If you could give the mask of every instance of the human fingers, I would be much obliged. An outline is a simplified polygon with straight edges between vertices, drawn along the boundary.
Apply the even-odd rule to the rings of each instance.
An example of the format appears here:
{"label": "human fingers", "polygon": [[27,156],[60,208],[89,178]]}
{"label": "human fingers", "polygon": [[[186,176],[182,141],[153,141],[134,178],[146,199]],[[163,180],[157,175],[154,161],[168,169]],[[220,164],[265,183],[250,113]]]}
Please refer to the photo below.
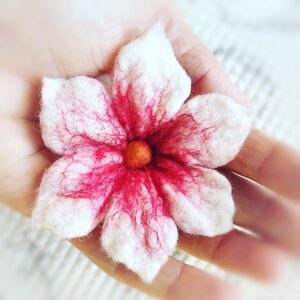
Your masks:
{"label": "human fingers", "polygon": [[248,229],[258,234],[267,240],[271,241],[294,254],[300,255],[300,240],[297,238],[300,234],[300,208],[293,203],[287,203],[276,194],[265,189],[256,184],[237,175],[228,172],[226,175],[231,181],[233,188],[233,194],[237,208],[235,219],[235,223],[240,226]]}
{"label": "human fingers", "polygon": [[299,202],[300,200],[300,152],[289,147],[275,140],[256,129],[253,129],[238,155],[228,166],[230,170],[251,179],[264,186],[286,197]]}
{"label": "human fingers", "polygon": [[215,300],[231,300],[238,299],[238,295],[236,290],[228,284],[197,268],[183,263],[173,258],[169,258],[168,262],[164,265],[152,283],[147,284],[140,280],[137,275],[123,267],[123,265],[113,263],[99,248],[99,234],[97,230],[87,238],[74,240],[72,242],[79,250],[104,271],[113,277],[122,282],[138,289],[143,292],[160,299],[171,300],[183,300],[187,299],[192,300],[196,299]]}
{"label": "human fingers", "polygon": [[20,118],[25,119],[31,119],[36,118],[38,113],[39,99],[39,92],[40,86],[39,82],[31,82],[21,76],[0,70],[0,116],[6,117],[14,119]]}
{"label": "human fingers", "polygon": [[179,240],[179,247],[185,251],[197,257],[208,261],[222,268],[244,275],[251,277],[257,280],[268,282],[275,281],[281,278],[288,265],[289,260],[284,252],[272,244],[250,235],[236,230],[229,233],[211,238],[207,237],[182,234]]}

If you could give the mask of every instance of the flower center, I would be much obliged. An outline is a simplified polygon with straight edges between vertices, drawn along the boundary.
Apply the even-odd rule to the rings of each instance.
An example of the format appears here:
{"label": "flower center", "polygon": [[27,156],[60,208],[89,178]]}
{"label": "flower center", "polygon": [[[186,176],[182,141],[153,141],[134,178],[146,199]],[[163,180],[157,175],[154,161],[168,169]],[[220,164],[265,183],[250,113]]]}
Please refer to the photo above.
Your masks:
{"label": "flower center", "polygon": [[124,162],[126,166],[126,167],[131,168],[137,169],[138,168],[142,168],[147,165],[151,161],[152,157],[152,153],[151,149],[147,143],[141,140],[134,140],[130,142],[129,142],[123,152]]}

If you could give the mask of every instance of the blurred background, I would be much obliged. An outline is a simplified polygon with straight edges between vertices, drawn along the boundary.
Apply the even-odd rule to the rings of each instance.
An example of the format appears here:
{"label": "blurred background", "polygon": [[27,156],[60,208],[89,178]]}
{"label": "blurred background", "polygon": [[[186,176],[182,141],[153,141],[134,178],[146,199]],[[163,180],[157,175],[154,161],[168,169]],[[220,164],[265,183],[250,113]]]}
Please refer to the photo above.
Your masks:
{"label": "blurred background", "polygon": [[[235,84],[256,103],[256,111],[255,126],[283,141],[296,147],[300,147],[300,131],[299,125],[300,104],[300,0],[287,0],[181,0],[179,4],[187,21],[199,37],[219,59]],[[67,242],[58,240],[48,232],[31,230],[27,219],[5,207],[0,205],[0,300],[99,300],[143,300],[150,298],[117,282],[101,271]],[[173,256],[204,269],[232,282],[243,290],[246,300],[300,300],[300,266],[295,263],[292,272],[287,280],[275,286],[264,286],[221,270],[211,265],[177,251]]]}

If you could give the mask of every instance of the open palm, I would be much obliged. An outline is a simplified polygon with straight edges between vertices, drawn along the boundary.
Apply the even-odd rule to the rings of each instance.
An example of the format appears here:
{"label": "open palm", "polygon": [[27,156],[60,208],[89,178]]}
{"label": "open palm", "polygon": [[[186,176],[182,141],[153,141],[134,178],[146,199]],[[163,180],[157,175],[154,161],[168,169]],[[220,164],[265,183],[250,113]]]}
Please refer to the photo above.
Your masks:
{"label": "open palm", "polygon": [[[191,77],[193,84],[193,94],[219,92],[227,95],[246,106],[251,106],[247,100],[229,81],[216,60],[197,39],[181,19],[172,1],[147,0],[105,1],[98,0],[52,1],[47,2],[26,0],[19,3],[18,10],[8,4],[0,8],[0,21],[3,29],[0,33],[1,52],[0,61],[0,198],[13,208],[25,214],[30,214],[42,174],[55,158],[45,147],[40,137],[38,117],[40,79],[44,76],[68,77],[78,75],[96,76],[110,69],[116,53],[123,44],[142,33],[154,22],[159,20],[165,25],[167,33],[179,61]],[[285,249],[300,256],[300,241],[294,238],[300,234],[300,213],[297,205],[292,206],[287,200],[281,201],[284,197],[300,201],[300,188],[297,182],[300,176],[300,162],[296,152],[272,140],[256,130],[252,130],[251,134],[240,154],[224,171],[232,181],[237,211],[234,223],[257,233],[257,238],[237,230],[224,235],[211,238],[181,234],[178,246],[191,254],[215,263],[224,268],[263,280],[275,279],[279,276],[286,261]],[[171,258],[151,285],[144,284],[134,274],[122,267],[113,264],[99,249],[97,229],[92,236],[85,239],[71,241],[78,248],[101,268],[113,276],[152,295],[167,299],[196,299],[201,294],[203,299],[234,299],[233,290],[224,283],[197,269]],[[270,193],[234,173],[245,176],[274,191]]]}

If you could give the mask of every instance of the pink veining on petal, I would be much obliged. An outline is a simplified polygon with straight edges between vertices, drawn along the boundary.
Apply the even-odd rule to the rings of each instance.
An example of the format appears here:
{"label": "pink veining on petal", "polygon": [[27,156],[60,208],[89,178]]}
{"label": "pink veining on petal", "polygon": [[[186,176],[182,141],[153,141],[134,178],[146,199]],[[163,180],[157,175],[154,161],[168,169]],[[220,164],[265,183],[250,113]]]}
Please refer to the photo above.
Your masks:
{"label": "pink veining on petal", "polygon": [[175,224],[169,214],[168,208],[158,194],[149,175],[146,171],[138,170],[128,170],[124,176],[118,182],[118,187],[113,194],[111,206],[105,218],[101,239],[103,247],[113,260],[123,263],[130,269],[136,272],[146,281],[151,281],[162,265],[166,262],[168,257],[175,248],[177,237],[177,230]]}
{"label": "pink veining on petal", "polygon": [[[204,145],[211,138],[213,134],[218,128],[218,126],[197,122],[191,114],[185,113],[187,114],[182,114],[171,120],[167,123],[160,127],[160,130],[150,137],[149,141],[150,145],[158,151],[158,152],[171,157],[184,163],[189,162],[198,162],[199,155],[203,160],[210,155]],[[194,138],[198,139],[194,148],[192,143]],[[183,142],[186,146],[182,147]]]}
{"label": "pink veining on petal", "polygon": [[[123,164],[123,160],[121,152],[112,147],[104,146],[100,147],[90,148],[88,155],[82,160],[82,152],[87,153],[86,149],[80,148],[80,152],[76,155],[69,155],[69,166],[62,172],[61,189],[58,195],[61,197],[71,198],[76,200],[82,198],[102,201],[101,207],[96,206],[97,212],[96,216],[99,216],[106,210],[110,200],[111,195],[114,191],[115,186],[118,178],[122,177],[126,170]],[[87,169],[80,173],[74,174],[76,175],[76,179],[68,174],[73,171],[71,167],[79,163],[87,168]]]}
{"label": "pink veining on petal", "polygon": [[197,234],[207,236],[213,236],[225,233],[232,229],[233,216],[235,209],[231,193],[231,186],[227,179],[217,171],[200,167],[191,167],[182,165],[172,160],[157,156],[156,163],[151,169],[151,175],[154,182],[162,197],[169,205],[171,213],[178,227],[185,232],[192,234]]}
{"label": "pink veining on petal", "polygon": [[48,78],[44,79],[42,91],[42,108],[40,117],[44,142],[50,149],[59,154],[69,154],[73,152],[76,147],[82,143],[95,142],[116,146],[124,146],[126,138],[126,133],[118,121],[111,107],[110,98],[103,85],[98,80],[91,78],[80,76],[69,79],[52,79]]}
{"label": "pink veining on petal", "polygon": [[113,102],[121,123],[129,134],[130,138],[136,137],[143,138],[155,131],[159,125],[164,123],[177,113],[183,103],[190,94],[191,84],[190,79],[179,63],[176,58],[170,42],[167,38],[163,29],[159,26],[155,26],[138,39],[136,39],[122,47],[116,59],[114,67],[112,85],[112,93],[115,99]]}
{"label": "pink veining on petal", "polygon": [[[143,94],[143,89],[141,86],[141,92],[138,96],[135,90],[130,83],[126,84],[118,82],[114,82],[115,96],[112,104],[119,121],[126,130],[129,139],[136,138],[145,138],[155,132],[160,125],[161,121],[165,119],[167,114],[165,111],[161,113],[160,119],[159,120],[156,114],[157,104],[165,97],[166,89],[164,86],[158,87],[153,91],[152,99],[143,100],[143,98],[149,98],[149,95]],[[139,106],[135,101],[135,97],[139,97],[141,102]]]}
{"label": "pink veining on petal", "polygon": [[41,225],[53,231],[57,234],[64,237],[73,238],[86,235],[97,225],[102,217],[109,202],[114,185],[118,177],[126,171],[122,163],[122,156],[119,152],[108,147],[97,148],[89,147],[81,147],[79,152],[60,158],[45,172],[39,189],[38,196],[32,215],[33,223]]}
{"label": "pink veining on petal", "polygon": [[239,151],[249,132],[251,125],[251,120],[248,110],[235,102],[225,95],[213,94],[206,94],[208,95],[197,96],[191,99],[184,104],[178,114],[156,134],[152,137],[150,143],[154,145],[159,152],[169,155],[185,164],[192,165],[198,165],[210,168],[216,168],[225,165],[235,157]]}
{"label": "pink veining on petal", "polygon": [[[161,195],[165,194],[161,188],[163,183],[171,184],[176,192],[181,193],[188,197],[190,189],[196,185],[200,188],[204,182],[204,174],[201,169],[196,169],[196,168],[183,165],[163,155],[158,154],[155,159],[155,163],[149,168],[150,170],[151,177],[158,191]],[[203,178],[202,183],[201,178]]]}
{"label": "pink veining on petal", "polygon": [[[156,237],[156,242],[153,246],[157,246],[157,244],[161,243],[157,231],[148,224],[150,220],[156,220],[161,216],[170,217],[170,213],[168,209],[168,205],[160,198],[149,174],[143,170],[127,170],[123,176],[119,178],[118,182],[114,189],[114,197],[118,199],[115,204],[115,213],[109,217],[114,218],[120,213],[125,213],[130,216],[131,219],[134,226],[142,225],[145,237],[146,248],[151,252],[156,249],[152,249],[147,237],[154,234]],[[110,221],[107,219],[106,223]]]}

